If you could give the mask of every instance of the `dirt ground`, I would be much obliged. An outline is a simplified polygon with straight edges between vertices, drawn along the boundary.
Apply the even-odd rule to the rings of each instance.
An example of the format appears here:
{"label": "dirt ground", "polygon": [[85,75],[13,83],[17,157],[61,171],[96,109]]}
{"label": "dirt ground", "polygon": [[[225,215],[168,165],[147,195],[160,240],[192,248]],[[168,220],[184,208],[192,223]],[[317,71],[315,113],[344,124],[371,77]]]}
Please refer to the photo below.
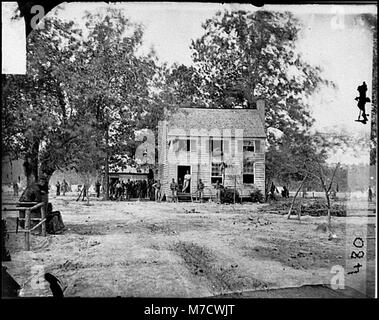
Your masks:
{"label": "dirt ground", "polygon": [[[285,216],[258,212],[258,208],[267,204],[220,205],[211,203],[172,203],[99,201],[92,199],[89,207],[83,202],[76,202],[74,194],[50,198],[55,210],[61,211],[67,230],[61,235],[32,236],[31,251],[24,251],[22,234],[10,234],[7,245],[10,250],[12,261],[3,263],[22,288],[21,296],[52,296],[49,286],[43,278],[44,273],[49,272],[61,279],[66,288],[64,294],[68,297],[206,297],[254,290],[295,287],[316,284],[330,284],[332,266],[337,265],[344,266],[348,252],[346,248],[346,231],[362,228],[359,217],[333,217],[333,224],[337,238],[329,240],[328,233],[316,229],[319,224],[326,221],[325,217],[304,216],[300,222],[294,219],[287,220]],[[375,270],[375,217],[369,217],[367,232],[370,238],[369,249],[367,253],[366,292],[368,296],[374,296]],[[8,228],[12,230],[12,223],[8,221]]]}

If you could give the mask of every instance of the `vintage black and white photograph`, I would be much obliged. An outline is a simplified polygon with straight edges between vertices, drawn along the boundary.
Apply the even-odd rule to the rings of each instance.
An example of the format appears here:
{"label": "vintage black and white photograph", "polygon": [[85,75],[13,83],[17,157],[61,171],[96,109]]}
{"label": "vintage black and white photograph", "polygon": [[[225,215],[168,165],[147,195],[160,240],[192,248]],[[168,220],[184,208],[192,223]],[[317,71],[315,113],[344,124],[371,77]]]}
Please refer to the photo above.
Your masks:
{"label": "vintage black and white photograph", "polygon": [[[2,96],[1,113],[2,171],[1,211],[2,223],[2,298],[134,298],[377,298],[376,271],[377,47],[377,6],[375,2],[360,4],[260,4],[183,2],[18,2],[2,2]],[[233,299],[223,305],[191,306],[187,309],[149,305],[141,311],[141,315],[227,315],[233,313]]]}

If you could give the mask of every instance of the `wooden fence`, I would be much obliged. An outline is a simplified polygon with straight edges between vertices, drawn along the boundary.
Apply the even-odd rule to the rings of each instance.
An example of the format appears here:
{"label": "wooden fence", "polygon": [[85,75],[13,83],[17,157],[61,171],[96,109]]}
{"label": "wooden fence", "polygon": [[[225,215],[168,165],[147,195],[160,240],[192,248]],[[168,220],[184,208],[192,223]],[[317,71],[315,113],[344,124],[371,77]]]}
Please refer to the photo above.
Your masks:
{"label": "wooden fence", "polygon": [[[31,232],[40,227],[42,236],[46,236],[46,204],[43,202],[2,202],[2,211],[15,211],[19,212],[19,216],[16,219],[16,229],[7,231],[7,233],[24,233],[25,245],[25,250],[30,251],[30,236]],[[31,217],[31,211],[39,209],[41,215],[39,218]],[[24,220],[24,228],[19,231],[19,222]],[[21,210],[25,210],[25,217],[21,217],[20,212]],[[31,228],[31,221],[38,221],[38,223]],[[10,208],[4,206],[15,206]],[[11,216],[7,219],[12,218]]]}

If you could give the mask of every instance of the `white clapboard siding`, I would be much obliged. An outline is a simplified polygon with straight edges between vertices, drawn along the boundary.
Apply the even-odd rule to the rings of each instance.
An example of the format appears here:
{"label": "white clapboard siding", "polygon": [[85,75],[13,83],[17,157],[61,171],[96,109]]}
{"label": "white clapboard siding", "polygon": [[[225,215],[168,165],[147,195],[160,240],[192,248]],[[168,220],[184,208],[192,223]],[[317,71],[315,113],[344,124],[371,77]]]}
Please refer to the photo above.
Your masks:
{"label": "white clapboard siding", "polygon": [[[191,166],[191,191],[196,192],[198,179],[202,179],[207,190],[212,190],[211,177],[212,162],[219,162],[224,161],[227,165],[225,172],[225,176],[224,185],[232,187],[235,183],[237,188],[242,195],[249,195],[254,188],[259,188],[264,195],[265,189],[265,161],[264,144],[265,140],[263,131],[263,136],[256,136],[248,135],[248,139],[254,139],[261,140],[261,152],[257,153],[252,152],[248,154],[248,159],[254,162],[254,184],[243,184],[243,163],[244,159],[243,146],[243,135],[237,134],[241,129],[245,132],[258,132],[262,133],[262,129],[255,131],[251,127],[243,128],[245,121],[231,125],[230,136],[226,137],[226,142],[224,145],[223,155],[215,157],[209,152],[209,131],[205,130],[203,135],[201,130],[192,130],[187,122],[181,118],[175,120],[181,122],[175,124],[177,127],[167,121],[160,121],[158,131],[158,140],[159,176],[163,186],[163,192],[170,194],[169,185],[173,177],[178,182],[177,172],[178,165]],[[173,141],[180,139],[191,139],[191,146],[190,151],[176,151],[173,146]],[[220,118],[211,117],[215,110],[210,110],[209,122],[215,124]],[[255,114],[250,110],[247,114],[254,121],[258,121]],[[228,118],[229,111],[218,115]],[[239,122],[240,118],[232,115],[233,121]],[[220,137],[217,133],[212,133],[213,137]],[[237,112],[248,112],[246,111],[237,111],[233,110],[232,113]],[[195,119],[192,119],[194,127],[196,124]],[[214,124],[209,124],[210,128]],[[232,135],[239,136],[236,138]]]}

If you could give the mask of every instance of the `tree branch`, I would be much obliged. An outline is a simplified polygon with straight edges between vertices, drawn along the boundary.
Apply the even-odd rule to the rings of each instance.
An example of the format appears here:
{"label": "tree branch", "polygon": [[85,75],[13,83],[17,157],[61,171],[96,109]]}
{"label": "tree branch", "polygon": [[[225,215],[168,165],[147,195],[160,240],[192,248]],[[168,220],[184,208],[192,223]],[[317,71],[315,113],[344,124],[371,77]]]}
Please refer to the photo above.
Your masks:
{"label": "tree branch", "polygon": [[328,188],[327,191],[328,192],[331,190],[332,184],[336,173],[340,165],[340,163],[338,162],[333,172],[331,180]]}

